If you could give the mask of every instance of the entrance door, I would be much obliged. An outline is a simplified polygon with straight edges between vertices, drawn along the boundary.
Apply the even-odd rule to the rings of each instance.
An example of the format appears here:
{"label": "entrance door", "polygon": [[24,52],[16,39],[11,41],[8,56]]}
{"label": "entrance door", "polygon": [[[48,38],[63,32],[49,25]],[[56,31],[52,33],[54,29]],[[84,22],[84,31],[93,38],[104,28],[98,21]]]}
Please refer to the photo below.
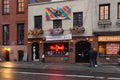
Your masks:
{"label": "entrance door", "polygon": [[89,52],[91,45],[89,42],[85,41],[81,41],[77,43],[76,44],[76,62],[79,62],[84,63],[89,62],[88,50]]}
{"label": "entrance door", "polygon": [[5,54],[5,61],[9,61],[9,51],[6,51]]}
{"label": "entrance door", "polygon": [[35,41],[32,45],[32,60],[35,61],[39,61],[39,44],[36,42]]}
{"label": "entrance door", "polygon": [[24,51],[20,50],[18,52],[18,59],[19,61],[23,61]]}

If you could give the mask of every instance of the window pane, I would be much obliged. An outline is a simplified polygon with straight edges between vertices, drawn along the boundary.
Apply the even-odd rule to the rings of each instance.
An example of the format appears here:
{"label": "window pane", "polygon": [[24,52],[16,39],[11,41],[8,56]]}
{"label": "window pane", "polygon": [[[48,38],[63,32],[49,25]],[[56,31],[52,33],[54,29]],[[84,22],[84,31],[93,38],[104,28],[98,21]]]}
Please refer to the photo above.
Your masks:
{"label": "window pane", "polygon": [[109,19],[109,5],[100,5],[100,19]]}
{"label": "window pane", "polygon": [[73,16],[73,26],[75,27],[76,26],[81,27],[83,24],[83,20],[82,19],[83,15],[82,12],[77,12],[79,13],[74,13]]}
{"label": "window pane", "polygon": [[21,24],[17,24],[17,30],[18,34],[17,32],[18,36],[17,34],[18,38],[17,36],[18,40],[17,38],[18,42],[18,44],[24,44],[24,24],[22,22]]}
{"label": "window pane", "polygon": [[4,0],[3,5],[3,13],[9,13],[9,0]]}
{"label": "window pane", "polygon": [[42,30],[42,16],[36,16],[34,17],[35,21],[34,19],[35,23],[34,27],[35,25],[35,28],[40,29],[41,28]]}
{"label": "window pane", "polygon": [[62,28],[62,20],[54,20],[53,23],[53,28]]}
{"label": "window pane", "polygon": [[3,45],[8,45],[9,43],[9,25],[3,25]]}
{"label": "window pane", "polygon": [[23,13],[24,11],[24,0],[18,0],[17,9],[18,14],[19,13]]}
{"label": "window pane", "polygon": [[120,4],[118,4],[118,19],[120,19]]}

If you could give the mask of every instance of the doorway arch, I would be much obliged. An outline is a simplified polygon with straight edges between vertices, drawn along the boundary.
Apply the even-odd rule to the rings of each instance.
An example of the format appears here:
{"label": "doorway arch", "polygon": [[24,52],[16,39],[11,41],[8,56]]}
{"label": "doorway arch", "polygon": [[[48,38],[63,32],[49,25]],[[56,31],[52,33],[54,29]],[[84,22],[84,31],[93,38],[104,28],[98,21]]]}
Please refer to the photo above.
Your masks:
{"label": "doorway arch", "polygon": [[91,46],[91,44],[89,42],[85,41],[81,41],[77,42],[75,46],[76,46],[76,62],[87,63],[89,62],[89,58],[88,51],[90,50]]}
{"label": "doorway arch", "polygon": [[32,44],[32,60],[35,61],[39,61],[39,43],[35,42]]}

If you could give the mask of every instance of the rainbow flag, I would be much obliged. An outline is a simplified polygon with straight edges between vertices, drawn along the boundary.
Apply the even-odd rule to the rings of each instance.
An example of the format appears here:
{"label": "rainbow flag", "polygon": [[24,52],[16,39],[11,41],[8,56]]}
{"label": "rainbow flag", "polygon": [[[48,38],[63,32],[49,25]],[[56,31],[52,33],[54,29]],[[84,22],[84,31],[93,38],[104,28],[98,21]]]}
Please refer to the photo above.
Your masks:
{"label": "rainbow flag", "polygon": [[57,7],[57,9],[52,8],[54,7],[50,7],[46,8],[45,13],[46,11],[46,20],[50,20],[59,19],[71,19],[71,5],[67,6],[59,7]]}

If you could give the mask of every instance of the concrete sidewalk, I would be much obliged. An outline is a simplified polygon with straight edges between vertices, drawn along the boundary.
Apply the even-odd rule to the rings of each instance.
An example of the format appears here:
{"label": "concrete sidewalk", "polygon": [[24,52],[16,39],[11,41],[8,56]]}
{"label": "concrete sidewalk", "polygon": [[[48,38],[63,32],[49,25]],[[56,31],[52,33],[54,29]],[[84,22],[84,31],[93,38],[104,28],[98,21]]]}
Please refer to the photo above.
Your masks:
{"label": "concrete sidewalk", "polygon": [[25,69],[23,68],[28,69],[26,68],[31,69],[45,69],[43,70],[47,69],[48,70],[49,69],[54,70],[58,70],[73,71],[80,71],[83,72],[81,71],[88,72],[92,72],[96,73],[94,72],[105,73],[120,73],[120,65],[114,64],[99,64],[98,67],[94,68],[89,68],[88,65],[90,64],[78,63],[49,63],[35,62],[0,62],[0,67],[9,68],[20,68]]}

